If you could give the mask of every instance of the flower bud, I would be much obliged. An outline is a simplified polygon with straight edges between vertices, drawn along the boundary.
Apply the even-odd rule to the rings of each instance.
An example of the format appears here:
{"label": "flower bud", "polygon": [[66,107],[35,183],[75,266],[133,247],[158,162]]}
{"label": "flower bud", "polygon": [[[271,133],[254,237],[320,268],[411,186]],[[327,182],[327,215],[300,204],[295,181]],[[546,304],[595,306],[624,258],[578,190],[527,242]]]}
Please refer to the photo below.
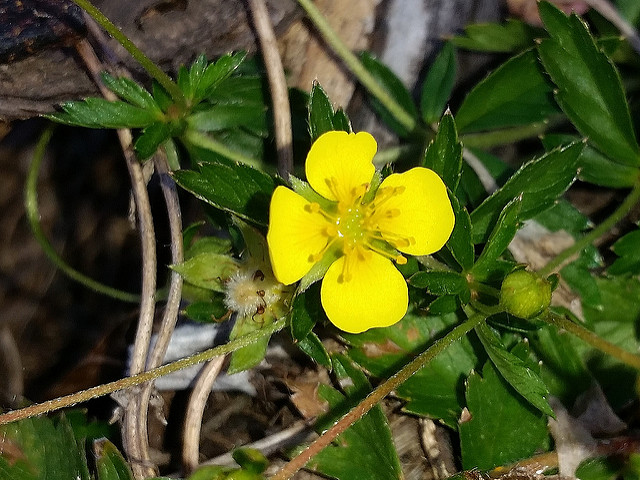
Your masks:
{"label": "flower bud", "polygon": [[508,275],[504,280],[501,287],[500,303],[504,308],[506,312],[515,316],[526,319],[533,318],[544,310],[550,305],[551,297],[551,286],[548,281],[534,273],[524,270],[518,270]]}

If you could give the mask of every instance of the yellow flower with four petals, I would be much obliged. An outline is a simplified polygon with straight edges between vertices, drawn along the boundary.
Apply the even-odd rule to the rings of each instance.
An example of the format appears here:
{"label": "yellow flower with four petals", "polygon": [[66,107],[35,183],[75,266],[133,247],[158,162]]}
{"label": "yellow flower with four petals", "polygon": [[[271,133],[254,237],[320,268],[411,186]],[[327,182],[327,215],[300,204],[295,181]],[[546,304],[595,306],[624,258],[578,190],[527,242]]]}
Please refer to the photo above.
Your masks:
{"label": "yellow flower with four petals", "polygon": [[439,251],[448,239],[454,227],[454,215],[445,185],[438,175],[430,169],[417,167],[404,173],[388,175],[375,190],[375,168],[372,161],[377,149],[376,140],[367,132],[352,133],[331,131],[320,136],[313,144],[307,156],[305,167],[307,180],[315,193],[303,196],[283,186],[275,188],[270,207],[270,219],[267,239],[274,276],[284,284],[289,285],[302,279],[317,263],[329,259],[329,265],[321,284],[321,302],[330,321],[341,330],[352,333],[359,333],[373,327],[384,327],[394,324],[404,316],[408,307],[408,289],[406,281],[393,263],[406,264],[406,258],[401,254],[426,255]]}

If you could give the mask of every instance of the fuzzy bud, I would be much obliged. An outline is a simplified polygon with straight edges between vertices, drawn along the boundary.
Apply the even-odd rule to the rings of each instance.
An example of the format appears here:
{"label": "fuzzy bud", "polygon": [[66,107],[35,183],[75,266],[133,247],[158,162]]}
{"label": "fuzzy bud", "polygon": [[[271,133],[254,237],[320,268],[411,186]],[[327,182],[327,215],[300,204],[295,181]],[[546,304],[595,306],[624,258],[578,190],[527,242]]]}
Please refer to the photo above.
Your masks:
{"label": "fuzzy bud", "polygon": [[549,307],[551,299],[551,286],[549,282],[536,274],[525,270],[518,270],[508,275],[503,282],[501,288],[500,303],[504,308],[506,312],[515,316],[526,319],[533,318],[544,310]]}

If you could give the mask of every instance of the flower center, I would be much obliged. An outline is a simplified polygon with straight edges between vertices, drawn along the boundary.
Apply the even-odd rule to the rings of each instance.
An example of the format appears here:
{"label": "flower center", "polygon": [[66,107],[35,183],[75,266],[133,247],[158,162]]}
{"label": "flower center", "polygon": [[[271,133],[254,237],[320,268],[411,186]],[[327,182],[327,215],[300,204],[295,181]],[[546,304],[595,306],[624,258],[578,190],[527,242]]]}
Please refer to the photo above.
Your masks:
{"label": "flower center", "polygon": [[[375,252],[400,264],[408,262],[404,256],[399,254],[395,249],[407,247],[415,243],[415,239],[404,236],[398,232],[388,231],[382,228],[380,224],[382,219],[390,219],[401,215],[401,210],[385,204],[392,198],[405,192],[405,187],[394,187],[380,188],[371,202],[362,205],[362,198],[370,186],[363,185],[351,191],[352,195],[348,202],[342,201],[338,202],[336,213],[323,210],[319,204],[314,202],[307,205],[306,209],[309,213],[321,215],[327,223],[322,233],[326,238],[326,244],[320,251],[309,258],[311,262],[318,262],[335,243],[340,241],[342,252],[346,257],[345,262],[345,270],[349,269],[348,265],[356,256],[360,260],[364,260],[371,251]],[[342,276],[344,281],[348,281],[351,277],[346,270]]]}

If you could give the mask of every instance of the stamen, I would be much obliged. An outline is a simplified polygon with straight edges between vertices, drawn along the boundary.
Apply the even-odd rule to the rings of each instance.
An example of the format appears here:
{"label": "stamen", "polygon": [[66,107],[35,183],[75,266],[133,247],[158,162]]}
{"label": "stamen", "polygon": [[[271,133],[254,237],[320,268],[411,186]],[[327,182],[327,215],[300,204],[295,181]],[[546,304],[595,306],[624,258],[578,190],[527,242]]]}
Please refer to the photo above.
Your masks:
{"label": "stamen", "polygon": [[380,229],[376,229],[368,232],[371,239],[372,238],[382,240],[390,244],[399,249],[408,247],[416,244],[415,238],[411,236],[407,237],[402,236],[395,233]]}
{"label": "stamen", "polygon": [[406,264],[407,262],[406,258],[396,252],[390,252],[376,246],[367,241],[366,246],[370,251],[374,252],[399,264]]}
{"label": "stamen", "polygon": [[304,206],[305,211],[312,214],[318,214],[322,216],[326,220],[331,223],[335,222],[336,218],[332,215],[328,213],[316,202],[311,202]]}
{"label": "stamen", "polygon": [[407,258],[401,255],[397,255],[399,256],[396,256],[395,261],[398,265],[405,265],[407,262]]}
{"label": "stamen", "polygon": [[400,216],[400,209],[394,208],[395,209],[390,209],[385,212],[385,217],[388,218],[395,218],[399,216]]}

